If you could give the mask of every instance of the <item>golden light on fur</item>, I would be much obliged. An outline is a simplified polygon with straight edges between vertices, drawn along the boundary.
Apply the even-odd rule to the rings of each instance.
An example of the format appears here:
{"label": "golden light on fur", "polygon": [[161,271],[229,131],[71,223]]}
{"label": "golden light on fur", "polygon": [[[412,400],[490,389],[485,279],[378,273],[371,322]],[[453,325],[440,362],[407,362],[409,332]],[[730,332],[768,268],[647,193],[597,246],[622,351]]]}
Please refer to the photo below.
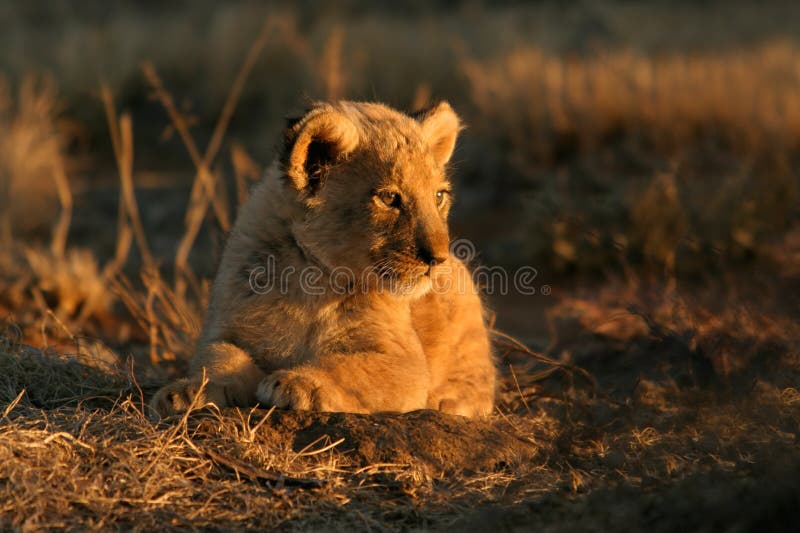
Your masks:
{"label": "golden light on fur", "polygon": [[461,127],[459,119],[448,103],[442,102],[421,113],[420,119],[423,137],[430,146],[434,156],[439,164],[447,164],[454,150],[458,133]]}
{"label": "golden light on fur", "polygon": [[323,154],[314,156],[310,153],[315,142],[318,150],[322,149],[328,151],[327,157],[334,160],[352,151],[358,145],[358,132],[354,124],[343,114],[335,110],[330,106],[320,106],[309,113],[288,131],[288,138],[292,145],[288,160],[286,174],[298,189],[304,189],[308,184],[308,170],[309,156],[318,157]]}
{"label": "golden light on fur", "polygon": [[[450,189],[445,167],[454,149],[461,122],[448,104],[441,103],[412,117],[379,104],[340,102],[317,105],[288,127],[281,165],[274,166],[243,206],[229,238],[214,285],[204,330],[190,376],[161,389],[152,404],[161,415],[182,411],[197,402],[226,406],[262,404],[301,410],[361,412],[402,411],[429,408],[466,416],[486,416],[493,410],[495,374],[481,303],[465,265],[449,254],[447,221]],[[280,275],[280,290],[254,290],[252,272],[269,264],[268,282]],[[447,291],[430,291],[433,276],[459,278]],[[339,292],[342,272],[355,274]]]}

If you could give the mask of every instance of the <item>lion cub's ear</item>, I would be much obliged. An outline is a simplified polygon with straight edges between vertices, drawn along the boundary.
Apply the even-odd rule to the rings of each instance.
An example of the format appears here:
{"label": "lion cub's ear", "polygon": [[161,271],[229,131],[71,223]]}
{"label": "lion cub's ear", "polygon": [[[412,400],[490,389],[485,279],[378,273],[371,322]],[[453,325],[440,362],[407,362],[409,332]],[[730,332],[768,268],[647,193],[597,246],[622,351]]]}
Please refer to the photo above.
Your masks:
{"label": "lion cub's ear", "polygon": [[347,116],[330,106],[322,105],[311,110],[300,119],[290,122],[285,134],[285,144],[282,159],[290,184],[299,191],[313,192],[320,185],[325,168],[351,152],[357,147],[359,139],[357,127]]}
{"label": "lion cub's ear", "polygon": [[437,163],[443,166],[448,162],[453,152],[458,134],[461,129],[461,124],[459,118],[448,103],[443,101],[413,115],[420,123],[425,141],[429,144]]}

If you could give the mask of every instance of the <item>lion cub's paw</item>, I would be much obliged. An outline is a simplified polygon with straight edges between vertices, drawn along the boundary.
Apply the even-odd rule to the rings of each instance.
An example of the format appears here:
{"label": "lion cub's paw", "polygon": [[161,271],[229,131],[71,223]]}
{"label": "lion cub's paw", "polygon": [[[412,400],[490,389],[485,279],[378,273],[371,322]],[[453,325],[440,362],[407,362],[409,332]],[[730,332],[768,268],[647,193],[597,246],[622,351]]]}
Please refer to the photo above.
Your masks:
{"label": "lion cub's paw", "polygon": [[318,393],[320,388],[313,379],[295,371],[287,370],[281,370],[271,374],[261,382],[256,393],[257,398],[260,403],[281,408],[300,410],[310,410],[319,409]]}
{"label": "lion cub's paw", "polygon": [[195,398],[201,390],[201,382],[194,381],[187,379],[182,379],[162,387],[154,396],[150,403],[151,407],[159,417],[164,417],[183,412],[189,409],[193,402],[198,406],[206,403],[205,390],[195,402]]}
{"label": "lion cub's paw", "polygon": [[448,414],[463,416],[468,418],[483,417],[490,416],[492,407],[491,404],[485,401],[481,402],[469,402],[462,400],[458,400],[450,398],[446,398],[439,402],[438,410]]}
{"label": "lion cub's paw", "polygon": [[273,373],[263,380],[259,386],[256,395],[259,402],[263,404],[287,409],[321,411],[331,412],[336,411],[353,411],[352,407],[343,402],[341,392],[335,387],[322,381],[314,375],[295,370],[281,370]]}
{"label": "lion cub's paw", "polygon": [[226,387],[225,385],[208,381],[204,387],[201,380],[194,379],[181,379],[165,386],[156,393],[150,403],[152,409],[158,417],[165,417],[187,411],[193,404],[196,409],[212,404],[220,408],[235,405],[235,392],[232,387]]}

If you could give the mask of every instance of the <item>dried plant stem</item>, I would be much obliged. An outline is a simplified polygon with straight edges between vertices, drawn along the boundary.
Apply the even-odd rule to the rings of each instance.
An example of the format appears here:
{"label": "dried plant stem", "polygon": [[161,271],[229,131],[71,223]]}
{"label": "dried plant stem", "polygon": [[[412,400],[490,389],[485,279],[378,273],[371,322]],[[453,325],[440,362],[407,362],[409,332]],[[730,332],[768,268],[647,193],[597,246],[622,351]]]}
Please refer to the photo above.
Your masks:
{"label": "dried plant stem", "polygon": [[272,24],[269,18],[262,26],[261,31],[252,45],[230,89],[205,153],[202,157],[189,131],[185,119],[178,111],[171,96],[166,90],[153,65],[149,63],[143,64],[143,72],[156,93],[182,139],[197,170],[190,197],[190,201],[185,218],[186,230],[178,246],[175,258],[175,280],[176,292],[180,295],[184,294],[186,286],[186,277],[193,278],[188,262],[188,257],[202,224],[209,202],[211,202],[222,230],[228,232],[231,226],[226,203],[217,190],[215,180],[209,169],[218,152],[246,82],[267,40]]}
{"label": "dried plant stem", "polygon": [[[130,224],[129,219],[126,215],[125,202],[125,193],[121,186],[119,197],[118,224],[117,239],[114,259],[106,267],[107,272],[116,271],[122,267],[127,259],[132,241],[133,233]],[[109,130],[115,154],[121,146],[120,135],[116,125],[116,115],[113,104],[113,100],[110,89],[105,84],[101,88],[101,94],[104,104],[105,111],[109,125]]]}
{"label": "dried plant stem", "polygon": [[133,144],[132,123],[130,115],[126,113],[119,118],[119,125],[121,136],[123,157],[120,161],[121,166],[120,178],[126,207],[135,239],[142,255],[145,266],[152,269],[155,264],[149,248],[136,201],[132,175],[133,161]]}
{"label": "dried plant stem", "polygon": [[550,368],[544,370],[530,375],[531,379],[528,381],[533,381],[545,378],[557,370],[562,370],[572,374],[577,374],[586,379],[596,391],[597,385],[595,378],[586,370],[576,366],[560,362],[545,355],[531,349],[517,339],[510,335],[493,328],[489,332],[495,337],[494,343],[499,347],[507,351],[519,352],[531,356],[536,360],[545,364],[550,365]]}
{"label": "dried plant stem", "polygon": [[323,83],[326,96],[328,100],[338,100],[343,97],[345,88],[345,82],[344,75],[342,71],[341,60],[344,36],[344,32],[340,26],[335,26],[331,32],[325,44],[323,55],[319,67],[319,74]]}
{"label": "dried plant stem", "polygon": [[[188,122],[178,109],[171,94],[167,91],[161,79],[151,63],[147,62],[142,65],[143,72],[154,91],[156,97],[161,103],[182,140],[196,169],[195,183],[193,187],[188,210],[186,215],[187,233],[196,225],[200,224],[194,220],[199,218],[201,222],[205,212],[205,204],[201,211],[196,206],[202,204],[202,195],[211,200],[219,225],[226,231],[230,226],[227,210],[222,204],[215,200],[215,180],[204,160],[189,130]],[[194,238],[188,240],[188,250],[182,251],[187,246],[182,242],[176,258],[178,263],[178,257],[187,256]],[[186,236],[183,241],[187,241]]]}
{"label": "dried plant stem", "polygon": [[150,269],[155,268],[155,263],[150,252],[143,226],[139,214],[133,182],[133,145],[132,122],[129,114],[125,113],[118,118],[115,111],[111,92],[107,85],[102,85],[101,91],[115,155],[121,184],[122,207],[124,207],[145,266]]}
{"label": "dried plant stem", "polygon": [[57,258],[62,258],[64,254],[72,213],[73,199],[63,161],[60,157],[55,163],[54,174],[54,179],[57,193],[61,207],[59,218],[54,228],[51,244],[51,251]]}
{"label": "dried plant stem", "polygon": [[[114,152],[116,157],[121,184],[120,190],[116,245],[114,258],[103,267],[102,277],[105,282],[112,282],[127,260],[132,242],[135,234],[146,271],[156,271],[156,265],[150,253],[142,223],[139,216],[132,177],[133,153],[132,126],[129,115],[123,115],[122,119],[117,118],[110,89],[106,84],[101,84],[101,93]],[[80,328],[88,320],[102,297],[98,292],[85,302],[80,314],[76,319],[76,327]]]}
{"label": "dried plant stem", "polygon": [[242,475],[253,480],[265,481],[276,488],[282,488],[285,486],[290,486],[304,488],[318,488],[325,485],[325,481],[320,479],[288,477],[282,473],[274,470],[269,470],[234,459],[226,456],[209,448],[202,450],[216,463],[230,469],[238,475]]}
{"label": "dried plant stem", "polygon": [[205,154],[204,160],[208,165],[212,162],[218,153],[226,132],[247,80],[259,57],[266,43],[273,25],[271,19],[267,19],[262,26],[261,30],[252,44],[238,73],[229,91]]}
{"label": "dried plant stem", "polygon": [[10,176],[0,175],[0,244],[9,245],[13,242],[13,235],[10,206],[10,197],[11,181]]}
{"label": "dried plant stem", "polygon": [[237,201],[237,205],[240,206],[245,202],[248,194],[248,182],[257,180],[261,175],[262,172],[259,166],[247,153],[243,146],[237,143],[232,143],[231,148],[231,160],[236,180]]}

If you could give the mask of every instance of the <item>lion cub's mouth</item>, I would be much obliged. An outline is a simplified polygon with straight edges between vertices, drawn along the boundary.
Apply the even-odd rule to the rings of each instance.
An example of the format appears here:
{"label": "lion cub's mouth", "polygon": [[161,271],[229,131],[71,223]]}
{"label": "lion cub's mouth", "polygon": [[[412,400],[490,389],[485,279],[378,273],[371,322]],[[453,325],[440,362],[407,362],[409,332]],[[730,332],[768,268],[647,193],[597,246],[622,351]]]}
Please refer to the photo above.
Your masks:
{"label": "lion cub's mouth", "polygon": [[370,269],[378,276],[383,289],[388,289],[392,292],[409,293],[417,293],[422,286],[428,286],[440,265],[424,263],[409,254],[397,253],[376,262]]}

